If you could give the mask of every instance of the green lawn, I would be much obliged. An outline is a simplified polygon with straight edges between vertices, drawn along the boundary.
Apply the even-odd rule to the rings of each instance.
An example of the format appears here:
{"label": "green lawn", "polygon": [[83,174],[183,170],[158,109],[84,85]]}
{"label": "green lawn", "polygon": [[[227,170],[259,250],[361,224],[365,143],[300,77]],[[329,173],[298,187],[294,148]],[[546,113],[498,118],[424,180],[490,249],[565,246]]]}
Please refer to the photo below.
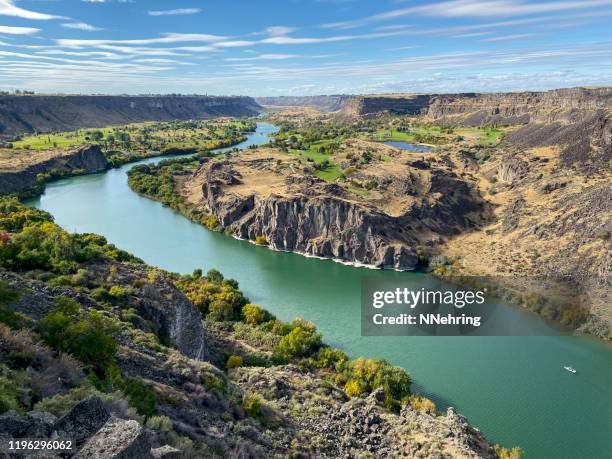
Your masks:
{"label": "green lawn", "polygon": [[358,195],[363,196],[368,196],[369,194],[368,190],[367,190],[363,188],[353,186],[349,186],[348,189],[351,192]]}
{"label": "green lawn", "polygon": [[502,130],[495,128],[491,128],[487,127],[483,128],[472,127],[456,128],[454,134],[462,136],[473,136],[477,137],[479,145],[490,146],[497,144],[501,139],[504,134]]}
{"label": "green lawn", "polygon": [[[132,148],[144,147],[151,149],[160,149],[164,147],[172,147],[187,148],[191,147],[216,148],[219,140],[225,138],[231,127],[238,131],[243,131],[249,126],[247,122],[241,121],[218,124],[212,121],[208,122],[201,121],[196,125],[192,122],[176,121],[172,122],[159,122],[135,123],[126,126],[84,129],[60,133],[31,135],[13,143],[13,149],[38,149],[63,148],[81,145],[87,143],[105,143],[109,135],[115,138],[115,145],[121,145],[121,136],[129,137]],[[97,141],[93,140],[92,133],[102,133],[104,139]]]}
{"label": "green lawn", "polygon": [[330,166],[325,169],[321,170],[316,170],[313,174],[317,177],[327,181],[332,182],[342,176],[342,172],[339,167],[339,166],[335,164],[331,164]]}
{"label": "green lawn", "polygon": [[105,128],[72,131],[53,134],[41,134],[29,136],[19,141],[13,143],[13,148],[18,149],[35,149],[58,148],[74,146],[82,144],[88,141],[86,138],[91,131],[101,131],[105,136],[113,132],[113,127],[109,127]]}

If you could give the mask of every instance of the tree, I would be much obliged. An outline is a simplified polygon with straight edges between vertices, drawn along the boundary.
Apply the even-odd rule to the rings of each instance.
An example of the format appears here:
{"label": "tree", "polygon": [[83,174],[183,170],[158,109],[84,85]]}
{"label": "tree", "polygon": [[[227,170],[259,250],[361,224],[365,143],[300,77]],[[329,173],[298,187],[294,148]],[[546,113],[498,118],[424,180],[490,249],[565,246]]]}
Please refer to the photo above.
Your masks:
{"label": "tree", "polygon": [[264,322],[266,317],[265,311],[257,305],[248,303],[242,308],[242,312],[246,323],[253,325],[258,325]]}
{"label": "tree", "polygon": [[310,355],[320,347],[321,343],[321,334],[308,330],[303,329],[303,328],[299,326],[294,328],[290,333],[283,337],[279,343],[278,348],[282,356],[288,359],[295,357],[305,357]]}

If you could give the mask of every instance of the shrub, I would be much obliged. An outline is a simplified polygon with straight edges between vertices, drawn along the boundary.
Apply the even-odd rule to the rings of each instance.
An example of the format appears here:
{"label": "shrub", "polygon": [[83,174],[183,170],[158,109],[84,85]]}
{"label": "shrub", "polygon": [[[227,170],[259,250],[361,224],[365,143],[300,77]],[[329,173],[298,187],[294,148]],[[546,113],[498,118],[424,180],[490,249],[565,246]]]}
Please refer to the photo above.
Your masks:
{"label": "shrub", "polygon": [[10,410],[19,410],[20,408],[17,396],[17,387],[16,382],[5,377],[0,377],[0,414]]}
{"label": "shrub", "polygon": [[327,368],[334,369],[340,372],[344,366],[347,362],[348,358],[344,352],[338,349],[332,348],[327,346],[320,349],[317,353],[314,358],[314,363],[315,367],[320,368]]}
{"label": "shrub", "polygon": [[257,305],[248,303],[242,309],[242,313],[247,323],[253,325],[258,325],[264,322],[266,317],[265,311]]}
{"label": "shrub", "polygon": [[349,380],[345,385],[345,393],[348,397],[352,398],[361,395],[364,391],[359,381],[355,380]]}
{"label": "shrub", "polygon": [[420,396],[414,395],[410,395],[408,399],[408,403],[414,410],[434,414],[436,413],[436,407],[435,403],[431,400],[427,398]]}
{"label": "shrub", "polygon": [[253,417],[257,417],[261,416],[262,412],[262,404],[261,400],[259,396],[255,394],[248,394],[243,397],[243,407],[245,411],[249,416]]}
{"label": "shrub", "polygon": [[228,358],[226,365],[226,369],[230,369],[242,366],[244,362],[242,356],[232,355]]}
{"label": "shrub", "polygon": [[258,235],[260,236],[256,236],[256,238],[255,243],[258,245],[263,245],[261,246],[267,245],[269,244],[265,235]]}
{"label": "shrub", "polygon": [[288,334],[283,337],[280,342],[278,348],[279,353],[284,357],[288,359],[296,357],[306,357],[310,355],[320,347],[321,343],[321,335],[311,330],[302,328],[301,326],[297,326]]}
{"label": "shrub", "polygon": [[211,269],[207,272],[206,276],[209,281],[215,283],[219,283],[223,282],[224,278],[223,274],[217,270],[215,269]]}
{"label": "shrub", "polygon": [[348,370],[347,379],[353,379],[358,381],[361,385],[362,389],[369,392],[377,388],[383,388],[386,394],[390,395],[395,399],[400,399],[410,394],[410,388],[411,380],[409,375],[402,368],[393,366],[382,359],[371,359],[359,358],[350,363]]}
{"label": "shrub", "polygon": [[108,293],[113,302],[118,302],[123,300],[131,293],[131,289],[128,287],[123,287],[118,285],[114,285],[109,289]]}
{"label": "shrub", "polygon": [[520,447],[514,447],[510,449],[505,448],[498,444],[494,445],[495,452],[500,459],[520,459],[524,453]]}
{"label": "shrub", "polygon": [[128,398],[131,406],[132,406],[136,409],[137,413],[147,418],[153,415],[155,412],[158,401],[158,397],[156,392],[144,383],[138,380],[129,380],[123,388],[123,392]]}
{"label": "shrub", "polygon": [[73,299],[61,297],[56,300],[56,308],[44,316],[39,323],[39,332],[44,342],[59,352],[68,352],[91,369],[98,378],[106,378],[112,366],[117,347],[117,343],[115,337],[118,332],[118,326],[95,310],[81,315],[79,304]]}

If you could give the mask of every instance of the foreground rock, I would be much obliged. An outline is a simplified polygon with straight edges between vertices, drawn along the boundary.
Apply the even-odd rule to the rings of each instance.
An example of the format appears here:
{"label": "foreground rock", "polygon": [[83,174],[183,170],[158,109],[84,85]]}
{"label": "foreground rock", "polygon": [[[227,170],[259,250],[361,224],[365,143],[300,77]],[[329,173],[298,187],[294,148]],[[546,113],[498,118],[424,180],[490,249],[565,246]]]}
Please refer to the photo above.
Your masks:
{"label": "foreground rock", "polygon": [[140,424],[134,420],[123,420],[111,417],[93,437],[92,436],[74,458],[79,459],[140,459],[150,457],[150,445],[146,433]]}

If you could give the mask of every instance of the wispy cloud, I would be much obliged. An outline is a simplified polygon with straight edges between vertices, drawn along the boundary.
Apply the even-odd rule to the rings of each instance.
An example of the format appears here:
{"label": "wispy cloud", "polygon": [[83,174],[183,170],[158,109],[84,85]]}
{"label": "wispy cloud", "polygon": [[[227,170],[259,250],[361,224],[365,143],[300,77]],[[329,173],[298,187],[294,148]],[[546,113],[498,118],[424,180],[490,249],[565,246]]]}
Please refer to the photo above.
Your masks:
{"label": "wispy cloud", "polygon": [[141,39],[118,40],[110,39],[99,40],[91,39],[57,39],[56,43],[62,46],[71,47],[82,47],[117,44],[132,45],[164,44],[186,42],[219,42],[226,39],[225,37],[207,34],[165,33],[160,37]]}
{"label": "wispy cloud", "polygon": [[163,16],[186,15],[190,15],[200,13],[202,10],[199,8],[178,8],[180,9],[164,10],[152,11],[148,11],[148,15],[153,16]]}
{"label": "wispy cloud", "polygon": [[558,12],[563,11],[593,8],[612,4],[612,0],[600,0],[529,2],[521,0],[450,0],[433,4],[416,6],[392,10],[354,20],[323,24],[322,28],[345,29],[363,26],[373,22],[385,21],[415,15],[419,15],[446,18],[456,18],[509,17]]}
{"label": "wispy cloud", "polygon": [[493,37],[481,40],[483,42],[491,42],[512,41],[526,39],[542,35],[535,33],[526,33],[524,34],[515,34]]}
{"label": "wispy cloud", "polygon": [[0,26],[0,33],[11,35],[29,35],[34,34],[40,31],[38,28],[22,27]]}
{"label": "wispy cloud", "polygon": [[70,29],[74,29],[84,31],[99,31],[104,29],[102,29],[84,22],[72,22],[70,23],[65,23],[61,24],[62,27]]}
{"label": "wispy cloud", "polygon": [[41,20],[62,19],[66,19],[61,16],[35,12],[18,7],[14,5],[14,0],[0,0],[0,15],[10,16],[34,20]]}
{"label": "wispy cloud", "polygon": [[227,58],[224,60],[231,62],[266,60],[277,60],[300,59],[320,59],[338,56],[338,54],[309,55],[295,54],[278,54],[270,53],[268,54],[261,54],[256,56],[250,57],[243,57]]}
{"label": "wispy cloud", "polygon": [[268,35],[273,36],[283,36],[288,34],[296,30],[295,28],[283,26],[269,26],[271,27],[267,27],[265,31]]}

